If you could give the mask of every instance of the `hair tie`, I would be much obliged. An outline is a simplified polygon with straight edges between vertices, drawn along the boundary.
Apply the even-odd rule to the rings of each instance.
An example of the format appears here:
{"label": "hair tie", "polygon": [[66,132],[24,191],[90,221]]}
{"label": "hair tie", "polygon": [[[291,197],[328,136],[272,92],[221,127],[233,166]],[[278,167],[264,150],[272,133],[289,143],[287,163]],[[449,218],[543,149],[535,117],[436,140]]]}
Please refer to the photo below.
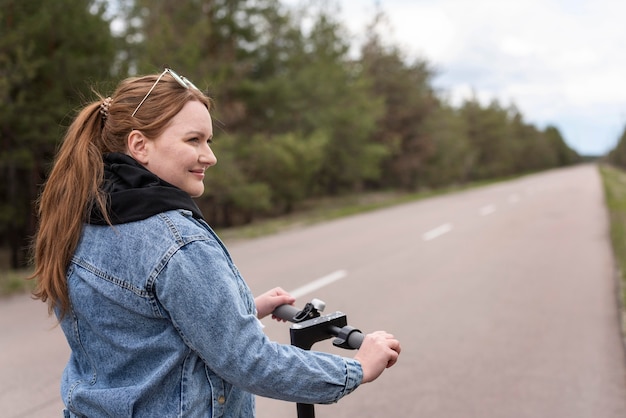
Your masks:
{"label": "hair tie", "polygon": [[100,109],[99,111],[102,117],[103,121],[103,122],[107,120],[109,113],[109,108],[112,101],[111,97],[106,97],[100,105]]}

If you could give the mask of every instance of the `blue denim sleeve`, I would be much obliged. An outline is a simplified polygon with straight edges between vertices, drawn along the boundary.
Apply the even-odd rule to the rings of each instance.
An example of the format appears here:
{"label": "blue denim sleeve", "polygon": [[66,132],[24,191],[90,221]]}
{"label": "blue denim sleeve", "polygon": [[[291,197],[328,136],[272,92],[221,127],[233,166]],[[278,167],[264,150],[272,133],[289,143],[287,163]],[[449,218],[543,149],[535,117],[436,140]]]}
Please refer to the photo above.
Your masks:
{"label": "blue denim sleeve", "polygon": [[254,301],[250,291],[226,252],[217,240],[205,239],[191,242],[172,253],[155,281],[156,294],[164,315],[169,317],[185,343],[196,352],[213,372],[231,384],[254,394],[293,402],[310,403],[332,403],[356,389],[362,381],[362,370],[359,361],[330,354],[304,350],[270,341],[264,333],[254,311]]}

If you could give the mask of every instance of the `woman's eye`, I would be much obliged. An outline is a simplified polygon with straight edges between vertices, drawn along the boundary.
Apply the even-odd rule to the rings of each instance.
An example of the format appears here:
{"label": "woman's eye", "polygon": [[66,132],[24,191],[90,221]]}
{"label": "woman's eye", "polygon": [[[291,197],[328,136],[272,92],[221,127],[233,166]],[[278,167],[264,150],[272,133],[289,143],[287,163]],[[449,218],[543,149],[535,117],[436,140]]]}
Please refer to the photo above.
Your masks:
{"label": "woman's eye", "polygon": [[203,142],[205,142],[209,145],[211,145],[213,142],[213,138],[211,137],[205,140],[199,137],[192,137],[194,138],[189,138],[187,141],[191,143],[199,144]]}

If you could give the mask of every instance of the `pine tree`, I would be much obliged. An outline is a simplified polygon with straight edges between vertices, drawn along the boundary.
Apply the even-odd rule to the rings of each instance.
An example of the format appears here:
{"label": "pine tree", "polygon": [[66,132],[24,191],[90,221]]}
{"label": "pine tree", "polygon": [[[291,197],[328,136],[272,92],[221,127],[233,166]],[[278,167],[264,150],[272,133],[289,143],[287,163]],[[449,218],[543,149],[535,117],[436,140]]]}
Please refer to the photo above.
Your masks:
{"label": "pine tree", "polygon": [[11,248],[10,266],[17,267],[27,264],[28,237],[34,233],[35,222],[33,205],[63,131],[62,123],[67,125],[73,109],[90,93],[90,81],[108,78],[115,56],[114,43],[105,14],[104,6],[89,0],[28,0],[0,0],[0,175],[4,180],[0,184],[0,243]]}

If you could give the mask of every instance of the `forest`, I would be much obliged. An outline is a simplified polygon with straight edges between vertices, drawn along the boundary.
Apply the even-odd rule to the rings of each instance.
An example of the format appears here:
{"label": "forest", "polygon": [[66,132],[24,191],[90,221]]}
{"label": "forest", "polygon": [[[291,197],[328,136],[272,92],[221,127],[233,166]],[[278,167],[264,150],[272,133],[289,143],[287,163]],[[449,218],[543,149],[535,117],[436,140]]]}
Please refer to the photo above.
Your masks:
{"label": "forest", "polygon": [[[474,98],[455,106],[432,84],[438,70],[425,59],[411,59],[397,46],[384,42],[381,35],[390,29],[382,9],[371,17],[362,44],[354,46],[354,39],[337,16],[338,1],[309,1],[294,10],[277,0],[0,0],[0,243],[0,267],[18,268],[29,264],[29,246],[37,224],[36,201],[65,130],[81,105],[95,98],[95,91],[109,96],[119,80],[132,75],[161,72],[165,65],[190,79],[214,99],[214,151],[220,162],[207,173],[205,193],[197,202],[210,225],[221,227],[245,224],[255,219],[289,214],[307,200],[351,194],[393,190],[411,192],[511,176],[579,163],[582,157],[569,147],[556,127],[539,128],[528,122],[514,105],[504,106],[494,100],[487,105]],[[626,133],[610,158],[626,167]]]}

